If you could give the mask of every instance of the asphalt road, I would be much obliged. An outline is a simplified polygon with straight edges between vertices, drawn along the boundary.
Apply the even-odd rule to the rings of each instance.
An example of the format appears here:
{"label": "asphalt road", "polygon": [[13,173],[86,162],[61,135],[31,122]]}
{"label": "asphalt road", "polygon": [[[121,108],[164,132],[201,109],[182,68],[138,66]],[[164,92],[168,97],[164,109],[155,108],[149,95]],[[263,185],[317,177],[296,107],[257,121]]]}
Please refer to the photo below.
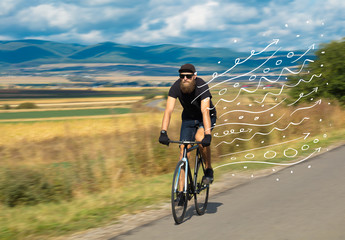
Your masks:
{"label": "asphalt road", "polygon": [[154,108],[156,108],[160,111],[164,111],[165,109],[166,108],[159,107],[159,103],[163,101],[163,99],[156,99],[152,101],[147,104],[147,106]]}
{"label": "asphalt road", "polygon": [[302,163],[285,169],[267,177],[255,179],[247,183],[222,193],[210,197],[207,212],[202,216],[197,216],[191,201],[185,222],[176,226],[171,215],[137,228],[119,236],[110,239],[114,240],[131,239],[161,239],[165,240],[172,239],[198,239],[267,240],[345,240],[345,146],[342,146]]}

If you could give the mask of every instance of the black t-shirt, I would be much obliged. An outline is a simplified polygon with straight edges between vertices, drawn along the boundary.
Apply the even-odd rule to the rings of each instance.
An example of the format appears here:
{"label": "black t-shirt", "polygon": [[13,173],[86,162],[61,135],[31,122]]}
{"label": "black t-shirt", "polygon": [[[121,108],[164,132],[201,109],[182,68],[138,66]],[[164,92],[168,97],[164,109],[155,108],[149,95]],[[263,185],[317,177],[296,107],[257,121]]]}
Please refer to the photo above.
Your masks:
{"label": "black t-shirt", "polygon": [[[201,109],[201,101],[206,98],[213,98],[210,92],[208,86],[203,79],[198,77],[195,79],[196,83],[195,90],[190,94],[185,94],[181,92],[180,85],[181,79],[178,79],[171,87],[169,91],[169,96],[174,98],[178,98],[183,108],[182,116],[182,120],[196,120],[203,121]],[[216,110],[213,105],[211,100],[210,102],[210,116],[216,116]]]}

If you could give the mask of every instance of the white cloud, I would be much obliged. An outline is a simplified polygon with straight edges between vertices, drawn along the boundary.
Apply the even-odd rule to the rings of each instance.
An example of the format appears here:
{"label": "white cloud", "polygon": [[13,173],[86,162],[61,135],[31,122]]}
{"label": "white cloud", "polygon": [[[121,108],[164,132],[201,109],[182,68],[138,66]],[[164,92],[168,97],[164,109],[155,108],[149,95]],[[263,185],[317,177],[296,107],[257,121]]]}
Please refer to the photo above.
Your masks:
{"label": "white cloud", "polygon": [[21,1],[22,0],[1,0],[0,3],[0,17],[1,15],[5,15],[7,14],[16,8],[17,6]]}
{"label": "white cloud", "polygon": [[[150,7],[143,18],[139,27],[127,30],[122,34],[118,34],[114,39],[120,43],[141,44],[175,43],[184,45],[205,47],[214,46],[233,47],[237,49],[248,49],[264,46],[274,38],[280,38],[281,42],[289,46],[294,44],[300,48],[306,47],[313,43],[317,44],[345,34],[343,28],[345,16],[337,12],[345,11],[345,2],[339,0],[331,0],[325,1],[317,0],[312,2],[296,0],[284,3],[273,1],[260,8],[255,8],[255,5],[249,5],[244,2],[230,3],[223,1],[210,0],[206,1],[201,0],[195,5],[195,1],[187,0],[185,4],[180,4],[180,1],[164,0],[164,4],[159,4],[160,0],[150,0]],[[152,28],[157,22],[159,27]],[[236,44],[233,39],[237,39]]]}
{"label": "white cloud", "polygon": [[181,13],[181,14],[170,17],[169,16],[166,20],[169,25],[174,25],[175,28],[179,28],[183,30],[187,30],[212,31],[225,30],[230,22],[238,23],[241,22],[245,22],[257,17],[257,10],[251,7],[247,7],[234,3],[226,4],[222,4],[215,1],[211,1],[204,4],[195,5]]}
{"label": "white cloud", "polygon": [[133,31],[127,31],[118,35],[114,40],[117,42],[131,44],[140,42],[141,43],[150,43],[155,42],[164,41],[164,39],[168,37],[179,36],[179,33],[177,29],[171,29],[171,31],[165,31],[160,29],[158,30],[150,30],[150,24],[157,22],[154,20],[148,23],[144,23],[138,28]]}
{"label": "white cloud", "polygon": [[67,29],[75,24],[75,15],[73,14],[76,10],[74,6],[69,6],[68,11],[66,5],[57,7],[52,5],[44,4],[36,6],[25,9],[18,13],[17,17],[22,24],[32,29],[37,29],[41,30],[46,29],[52,27],[63,29]]}
{"label": "white cloud", "polygon": [[4,35],[0,35],[0,40],[2,41],[15,40],[10,36]]}
{"label": "white cloud", "polygon": [[293,49],[293,47],[301,49],[309,47],[313,42],[317,46],[322,42],[326,42],[345,34],[343,26],[345,21],[345,17],[337,11],[345,12],[344,4],[329,4],[335,0],[325,1],[317,0],[312,3],[309,1],[302,1],[296,0],[282,6],[280,3],[273,1],[261,9],[259,15],[263,16],[254,23],[248,24],[234,24],[231,28],[234,32],[238,32],[245,40],[240,44],[240,48],[246,47],[250,48],[256,46],[263,46],[273,38],[279,38],[281,46]]}
{"label": "white cloud", "polygon": [[[224,4],[214,1],[209,1],[207,2],[193,5],[189,8],[183,7],[179,9],[170,10],[169,13],[165,10],[169,7],[163,8],[160,6],[151,10],[150,13],[159,13],[157,14],[148,14],[149,16],[143,19],[141,26],[133,30],[128,30],[122,35],[116,38],[117,41],[124,43],[134,43],[138,41],[145,43],[161,41],[169,41],[170,38],[176,38],[193,37],[194,32],[218,32],[222,31],[226,32],[229,28],[229,22],[245,22],[257,17],[257,10],[251,7],[247,7],[237,4]],[[152,30],[150,26],[157,22],[161,22],[161,28]],[[154,19],[150,18],[154,15]],[[187,6],[188,4],[182,5]]]}
{"label": "white cloud", "polygon": [[46,36],[42,35],[43,36],[28,36],[27,39],[38,39],[42,40],[55,41],[60,42],[58,41],[64,42],[66,41],[87,44],[93,44],[101,42],[107,41],[107,37],[106,39],[102,34],[102,32],[95,30],[85,33],[79,33],[74,29],[71,30],[71,31],[59,34]]}
{"label": "white cloud", "polygon": [[113,2],[113,0],[84,0],[85,3],[92,6],[99,5],[103,5],[108,4]]}
{"label": "white cloud", "polygon": [[83,7],[75,5],[61,3],[57,5],[51,4],[43,4],[35,6],[30,7],[19,12],[16,17],[21,25],[33,30],[37,30],[41,31],[47,29],[55,28],[59,29],[64,30],[72,29],[78,27],[88,27],[89,23],[91,28],[93,24],[103,23],[101,22],[110,21],[115,22],[120,18],[128,14],[132,11],[128,9],[121,9],[113,7]]}
{"label": "white cloud", "polygon": [[97,43],[106,41],[106,39],[102,34],[100,31],[94,30],[92,31],[90,31],[90,32],[77,35],[81,42],[88,43]]}
{"label": "white cloud", "polygon": [[218,7],[219,9],[219,3],[215,2],[212,1],[202,5],[198,5],[194,6],[186,11],[180,16],[177,16],[182,19],[184,27],[187,30],[201,30],[219,29],[223,29],[223,21],[217,17]]}
{"label": "white cloud", "polygon": [[102,41],[114,41],[125,44],[146,45],[168,43],[204,47],[227,47],[239,49],[245,49],[262,47],[273,38],[280,38],[289,45],[309,46],[310,41],[323,42],[344,36],[345,8],[345,0],[325,0],[303,1],[299,0],[285,1],[276,1],[272,0],[263,2],[244,1],[236,0],[160,0],[138,1],[134,4],[127,0],[62,0],[56,1],[36,0],[32,1],[14,0],[1,0],[0,5],[0,31],[9,38],[37,38],[64,42],[69,41],[88,43],[94,43]]}

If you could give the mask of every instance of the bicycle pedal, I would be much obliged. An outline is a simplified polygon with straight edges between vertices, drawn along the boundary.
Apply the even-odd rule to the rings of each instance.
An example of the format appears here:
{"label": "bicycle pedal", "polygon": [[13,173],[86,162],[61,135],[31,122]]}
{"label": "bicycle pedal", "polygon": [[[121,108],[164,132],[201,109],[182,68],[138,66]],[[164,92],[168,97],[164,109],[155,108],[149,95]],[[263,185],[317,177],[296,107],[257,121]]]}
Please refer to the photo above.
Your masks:
{"label": "bicycle pedal", "polygon": [[202,180],[202,183],[208,185],[208,184],[212,184],[213,180],[213,179],[208,178],[204,176]]}

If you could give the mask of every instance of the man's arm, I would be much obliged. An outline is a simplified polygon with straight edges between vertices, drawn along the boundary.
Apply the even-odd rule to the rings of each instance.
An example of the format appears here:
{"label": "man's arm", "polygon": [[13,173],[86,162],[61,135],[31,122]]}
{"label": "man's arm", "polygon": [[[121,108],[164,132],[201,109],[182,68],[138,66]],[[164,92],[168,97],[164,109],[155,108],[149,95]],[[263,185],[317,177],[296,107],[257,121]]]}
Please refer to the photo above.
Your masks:
{"label": "man's arm", "polygon": [[170,123],[171,116],[175,106],[176,100],[175,98],[168,96],[168,97],[164,114],[162,122],[162,125],[161,130],[163,130],[167,131],[168,128]]}
{"label": "man's arm", "polygon": [[201,108],[203,119],[203,123],[205,131],[205,134],[211,134],[211,122],[209,110],[210,106],[210,98],[208,97],[201,101]]}

